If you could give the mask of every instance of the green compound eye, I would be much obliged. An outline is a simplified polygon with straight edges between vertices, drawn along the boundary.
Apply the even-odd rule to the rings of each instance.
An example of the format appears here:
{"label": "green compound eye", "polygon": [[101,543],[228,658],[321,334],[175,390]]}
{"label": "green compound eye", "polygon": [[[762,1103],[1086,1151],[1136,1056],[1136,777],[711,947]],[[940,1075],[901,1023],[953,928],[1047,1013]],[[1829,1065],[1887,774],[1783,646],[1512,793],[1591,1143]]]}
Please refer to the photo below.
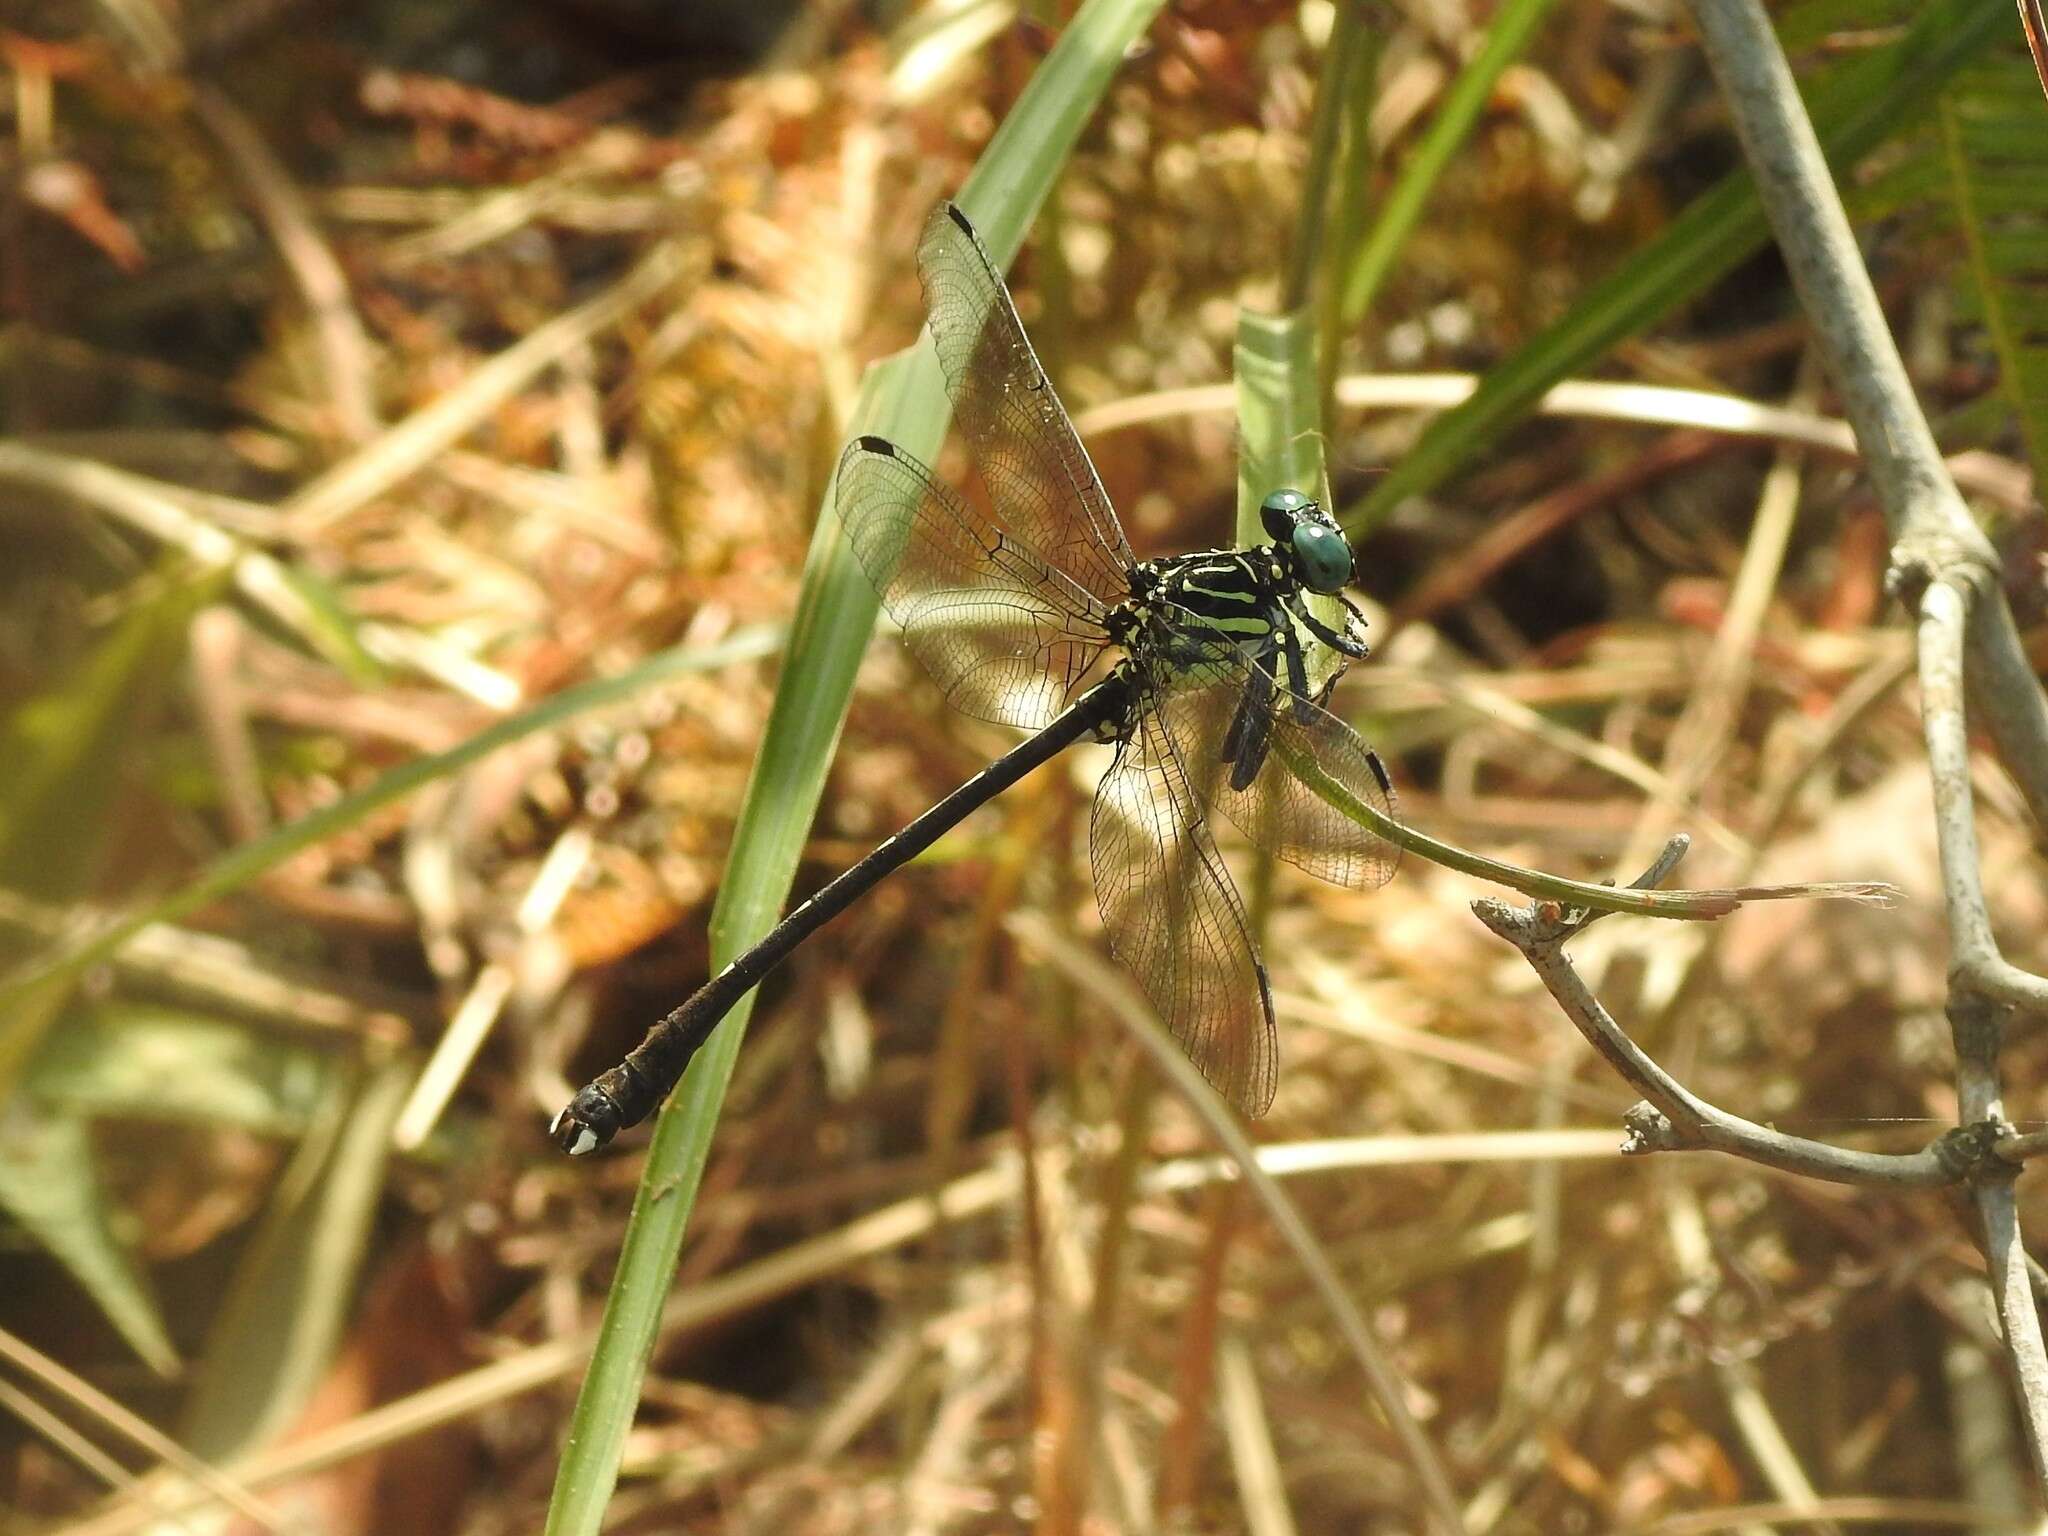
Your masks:
{"label": "green compound eye", "polygon": [[1270,493],[1261,504],[1261,522],[1268,536],[1280,542],[1290,541],[1303,514],[1316,507],[1314,501],[1303,493],[1292,488],[1283,488]]}
{"label": "green compound eye", "polygon": [[1340,530],[1326,523],[1304,522],[1295,527],[1292,537],[1292,546],[1300,563],[1305,584],[1315,593],[1327,595],[1339,592],[1350,579],[1353,568],[1352,551]]}

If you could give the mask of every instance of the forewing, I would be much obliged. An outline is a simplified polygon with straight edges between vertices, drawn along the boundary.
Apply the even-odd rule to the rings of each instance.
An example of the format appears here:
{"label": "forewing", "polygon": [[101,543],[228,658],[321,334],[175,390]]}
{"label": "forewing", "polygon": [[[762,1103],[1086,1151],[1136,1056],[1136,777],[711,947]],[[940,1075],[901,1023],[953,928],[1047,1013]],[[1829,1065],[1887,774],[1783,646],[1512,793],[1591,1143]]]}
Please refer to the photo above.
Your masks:
{"label": "forewing", "polygon": [[1097,789],[1091,825],[1091,852],[1098,903],[1112,952],[1134,973],[1173,1035],[1217,1091],[1253,1118],[1269,1109],[1276,1085],[1277,1045],[1267,977],[1249,935],[1241,902],[1168,737],[1155,719],[1146,715],[1135,737],[1120,746],[1114,765]]}
{"label": "forewing", "polygon": [[980,718],[1029,730],[1041,729],[1064,709],[1107,640],[1101,604],[971,509],[912,457],[882,438],[862,437],[850,444],[840,460],[835,505],[849,544],[911,649],[957,709]]}
{"label": "forewing", "polygon": [[1297,778],[1285,762],[1290,753],[1312,762],[1359,800],[1396,820],[1392,787],[1377,754],[1346,723],[1281,686],[1264,717],[1271,739],[1256,776],[1244,790],[1232,789],[1230,726],[1251,679],[1242,662],[1205,664],[1190,685],[1163,691],[1156,708],[1187,766],[1192,788],[1202,803],[1225,816],[1256,845],[1322,879],[1353,888],[1374,889],[1390,880],[1399,863],[1400,848],[1344,815]]}
{"label": "forewing", "polygon": [[1026,336],[1008,292],[973,227],[953,204],[941,203],[927,223],[917,252],[932,332],[951,398],[1003,527],[1106,604],[1125,597],[1133,555],[1088,456]]}

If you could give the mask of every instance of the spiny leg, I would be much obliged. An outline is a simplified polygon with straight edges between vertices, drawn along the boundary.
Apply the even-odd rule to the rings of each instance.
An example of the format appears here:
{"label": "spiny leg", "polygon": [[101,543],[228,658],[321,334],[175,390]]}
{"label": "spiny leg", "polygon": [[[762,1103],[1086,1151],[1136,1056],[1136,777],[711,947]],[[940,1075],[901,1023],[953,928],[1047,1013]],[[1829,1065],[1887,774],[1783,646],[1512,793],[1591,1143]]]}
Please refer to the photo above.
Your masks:
{"label": "spiny leg", "polygon": [[1327,625],[1309,609],[1296,593],[1287,599],[1289,610],[1318,641],[1352,659],[1364,659],[1369,653],[1369,646],[1352,632],[1354,624],[1359,631],[1365,627],[1363,617],[1351,603],[1340,595],[1335,596],[1346,612],[1345,630],[1341,633]]}
{"label": "spiny leg", "polygon": [[[1270,745],[1271,707],[1278,682],[1271,668],[1273,652],[1270,647],[1251,659],[1235,712],[1224,737],[1221,759],[1230,764],[1230,783],[1233,790],[1241,792],[1256,779]],[[1289,662],[1291,679],[1298,671],[1298,662],[1290,655]],[[1281,630],[1291,639],[1292,632]]]}
{"label": "spiny leg", "polygon": [[1336,668],[1315,695],[1310,694],[1304,650],[1298,632],[1290,625],[1282,629],[1280,639],[1289,673],[1289,687],[1295,719],[1305,721],[1309,704],[1320,706],[1326,701],[1341,676],[1343,667]]}

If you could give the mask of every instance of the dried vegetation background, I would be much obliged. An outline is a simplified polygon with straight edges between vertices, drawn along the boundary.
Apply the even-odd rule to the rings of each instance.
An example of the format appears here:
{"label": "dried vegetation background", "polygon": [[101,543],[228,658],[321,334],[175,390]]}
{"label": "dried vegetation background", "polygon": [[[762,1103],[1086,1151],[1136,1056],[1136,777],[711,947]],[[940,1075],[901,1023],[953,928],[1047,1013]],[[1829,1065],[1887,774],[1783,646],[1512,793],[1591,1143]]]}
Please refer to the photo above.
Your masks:
{"label": "dried vegetation background", "polygon": [[[90,912],[175,886],[212,858],[567,686],[786,622],[858,369],[916,336],[915,230],[960,180],[1045,48],[1045,25],[983,11],[582,4],[64,3],[0,17],[1,674],[16,765],[53,740],[63,772],[8,797],[0,841],[15,954]],[[628,1155],[572,1166],[541,1135],[554,1105],[703,975],[708,907],[778,673],[761,646],[448,774],[126,951],[122,964],[0,1024],[8,1135],[76,1134],[13,1157],[0,1327],[210,1458],[306,1438],[329,1449],[254,1496],[325,1531],[535,1529],[637,1169]],[[1083,856],[1092,760],[1044,771],[849,915],[767,987],[717,1140],[675,1286],[696,1301],[658,1348],[611,1517],[620,1529],[776,1532],[1417,1528],[1410,1478],[1298,1265],[1086,989],[1005,924],[1024,911],[1084,951],[1097,925]],[[1415,861],[1370,899],[1280,876],[1268,928],[1286,1070],[1262,1143],[1302,1146],[1290,1191],[1400,1367],[1478,1531],[1762,1529],[1805,1501],[1899,1532],[2015,1517],[2031,1505],[1975,1252],[1949,1198],[1822,1187],[1709,1156],[1620,1159],[1621,1091],[1467,904],[1483,888]],[[1545,415],[1358,541],[1379,649],[1339,698],[1392,764],[1407,818],[1453,841],[1570,875],[1632,874],[1674,829],[1696,835],[1685,883],[1886,878],[1911,895],[1897,910],[1775,904],[1709,927],[1610,920],[1577,953],[1635,1037],[1710,1099],[1851,1146],[1914,1147],[1955,1118],[1942,1003],[1946,957],[1908,639],[1883,593],[1884,527],[1849,459],[1688,424]],[[1127,62],[1013,276],[1033,332],[1075,414],[1162,395],[1089,443],[1142,552],[1220,543],[1233,515],[1229,403],[1172,393],[1228,380],[1237,305],[1270,303],[1293,226],[1325,10],[1200,0],[1172,9]],[[1337,363],[1345,375],[1482,370],[1567,312],[1588,281],[1733,162],[1714,96],[1680,23],[1657,8],[1563,0],[1436,189],[1421,228]],[[1957,419],[2024,625],[2040,616],[2039,526],[2022,447],[1981,424],[1996,372],[1954,295],[1955,237],[1910,221],[1872,224],[1874,271],[1932,414]],[[885,637],[869,657],[799,884],[813,887],[1004,747],[1003,734],[957,717]],[[25,1528],[128,1529],[152,1504],[127,1482],[163,1457],[10,1347],[0,1418],[0,1498]],[[1828,411],[1781,268],[1762,256],[1608,362],[1605,375]],[[1461,6],[1380,11],[1373,141],[1397,165],[1480,25]],[[1990,905],[2013,960],[2044,958],[2040,863],[2015,795],[1988,765],[1978,783]],[[1336,499],[1350,505],[1415,437],[1417,410],[1346,408],[1329,431]],[[407,1097],[452,1018],[489,1030],[439,1106]],[[2009,1105],[2026,1115],[2048,1064],[2027,1038],[2007,1052]],[[331,1438],[396,1403],[363,1445]]]}

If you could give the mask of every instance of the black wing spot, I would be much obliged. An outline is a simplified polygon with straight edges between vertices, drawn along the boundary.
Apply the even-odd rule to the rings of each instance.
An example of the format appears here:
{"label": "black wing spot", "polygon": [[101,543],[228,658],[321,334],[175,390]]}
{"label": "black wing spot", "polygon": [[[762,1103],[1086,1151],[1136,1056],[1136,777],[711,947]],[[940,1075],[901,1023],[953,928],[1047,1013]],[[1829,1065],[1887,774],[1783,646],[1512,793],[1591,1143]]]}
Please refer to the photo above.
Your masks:
{"label": "black wing spot", "polygon": [[959,228],[978,241],[978,235],[969,219],[956,203],[948,201],[944,205],[947,215]]}
{"label": "black wing spot", "polygon": [[1369,767],[1383,790],[1390,795],[1394,792],[1388,772],[1377,752],[1369,749],[1366,754]]}
{"label": "black wing spot", "polygon": [[898,457],[894,443],[888,440],[874,435],[864,435],[855,439],[855,446],[866,452],[893,458]]}

